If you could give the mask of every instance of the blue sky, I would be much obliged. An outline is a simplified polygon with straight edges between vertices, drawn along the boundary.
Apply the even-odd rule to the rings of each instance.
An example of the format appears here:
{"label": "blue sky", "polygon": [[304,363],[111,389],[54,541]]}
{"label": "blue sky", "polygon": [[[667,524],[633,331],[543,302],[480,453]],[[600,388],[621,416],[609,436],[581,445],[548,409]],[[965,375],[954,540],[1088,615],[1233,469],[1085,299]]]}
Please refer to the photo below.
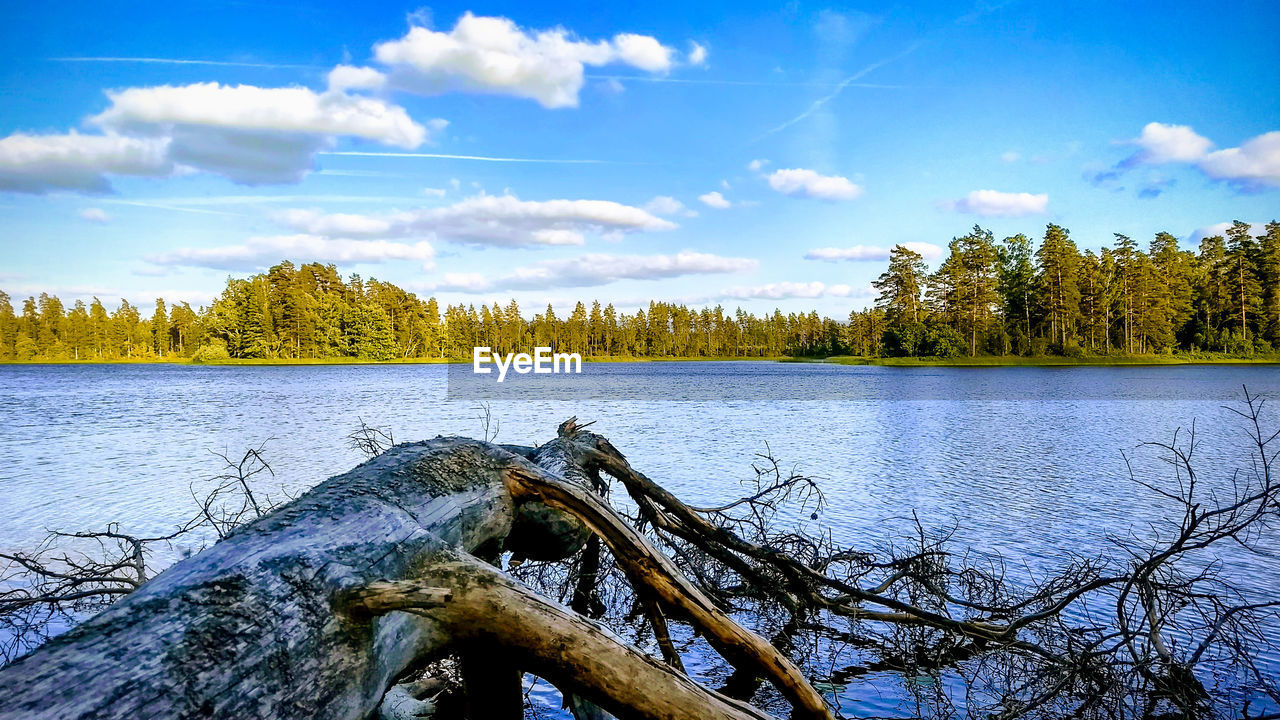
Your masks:
{"label": "blue sky", "polygon": [[518,299],[526,309],[595,298],[629,307],[651,298],[842,315],[871,301],[867,289],[895,242],[934,252],[978,222],[1001,236],[1021,231],[1039,237],[1048,221],[1065,225],[1082,248],[1099,248],[1118,231],[1145,241],[1162,229],[1193,243],[1208,228],[1235,219],[1262,223],[1280,216],[1280,7],[1272,3],[942,3],[831,5],[817,3],[446,4],[197,2],[164,4],[34,3],[10,9],[0,50],[0,288],[17,297],[45,290],[75,298],[209,301],[231,275],[254,273],[282,259],[327,262],[454,303]]}

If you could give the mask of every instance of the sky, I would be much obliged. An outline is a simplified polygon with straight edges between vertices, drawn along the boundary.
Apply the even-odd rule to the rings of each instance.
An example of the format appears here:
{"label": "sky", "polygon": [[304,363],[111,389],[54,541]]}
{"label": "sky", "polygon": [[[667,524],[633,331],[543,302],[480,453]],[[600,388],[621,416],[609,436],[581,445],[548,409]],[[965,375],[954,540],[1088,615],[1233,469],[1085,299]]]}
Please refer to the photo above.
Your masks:
{"label": "sky", "polygon": [[206,305],[231,277],[260,272],[283,260],[324,262],[454,304],[518,300],[526,312],[597,298],[626,310],[656,299],[751,310],[817,311],[835,318],[875,301],[870,287],[895,243],[914,248],[936,264],[948,241],[979,224],[1001,237],[1020,232],[1039,238],[1048,222],[1066,226],[1081,249],[1099,249],[1120,232],[1146,243],[1157,232],[1170,231],[1190,247],[1232,219],[1264,224],[1280,216],[1280,10],[1275,2],[971,2],[826,4],[801,2],[396,4],[194,0],[180,3],[26,3],[8,8],[0,51],[0,288],[18,299],[47,290],[69,301],[99,296],[110,308],[122,297],[147,306],[157,297]]}

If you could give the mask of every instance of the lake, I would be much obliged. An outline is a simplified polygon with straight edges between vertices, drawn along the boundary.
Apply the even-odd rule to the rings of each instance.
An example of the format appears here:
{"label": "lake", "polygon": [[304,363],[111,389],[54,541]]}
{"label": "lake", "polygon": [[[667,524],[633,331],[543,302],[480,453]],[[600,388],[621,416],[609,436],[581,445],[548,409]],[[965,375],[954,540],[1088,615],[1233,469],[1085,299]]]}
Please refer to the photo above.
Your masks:
{"label": "lake", "polygon": [[[751,362],[586,363],[580,376],[555,376],[553,385],[468,386],[469,365],[235,366],[120,365],[0,366],[0,548],[30,548],[50,529],[90,529],[114,521],[134,534],[163,534],[192,515],[191,485],[221,470],[210,450],[241,452],[264,441],[275,476],[267,488],[304,489],[363,460],[344,439],[361,421],[391,428],[399,442],[446,434],[482,436],[481,403],[486,401],[500,426],[498,441],[529,444],[546,441],[570,415],[592,421],[641,470],[691,503],[704,505],[738,496],[755,454],[770,449],[784,466],[821,478],[831,506],[813,525],[826,525],[842,541],[870,548],[907,531],[912,509],[928,527],[958,523],[958,541],[1025,561],[1030,569],[1054,566],[1067,553],[1101,549],[1105,533],[1140,528],[1166,510],[1129,478],[1123,452],[1144,478],[1167,472],[1152,453],[1136,448],[1142,441],[1169,440],[1176,429],[1196,422],[1201,474],[1207,483],[1222,482],[1247,459],[1239,420],[1220,407],[1239,400],[1241,387],[1275,396],[1280,390],[1280,372],[1273,365],[1120,367],[904,368]],[[1273,597],[1280,594],[1275,560],[1233,550],[1223,557],[1231,573]],[[894,708],[893,693],[869,692],[886,711]],[[1280,428],[1279,397],[1269,422]],[[1280,661],[1265,658],[1274,672]]]}

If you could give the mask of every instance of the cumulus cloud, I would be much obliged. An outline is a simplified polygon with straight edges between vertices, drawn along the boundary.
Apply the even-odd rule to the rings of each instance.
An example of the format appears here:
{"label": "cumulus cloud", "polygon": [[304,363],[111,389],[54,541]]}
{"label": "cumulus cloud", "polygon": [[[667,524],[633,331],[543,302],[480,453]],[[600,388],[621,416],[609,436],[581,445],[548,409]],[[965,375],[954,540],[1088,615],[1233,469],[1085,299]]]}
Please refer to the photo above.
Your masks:
{"label": "cumulus cloud", "polygon": [[672,49],[664,46],[653,37],[635,34],[624,33],[615,36],[613,43],[618,59],[624,63],[652,73],[661,73],[669,71],[672,65]]}
{"label": "cumulus cloud", "polygon": [[159,266],[180,266],[208,268],[240,272],[256,270],[278,262],[285,258],[308,262],[357,263],[381,263],[391,261],[419,261],[425,271],[434,269],[435,249],[427,242],[401,243],[384,240],[358,240],[343,238],[333,238],[307,234],[281,236],[253,237],[243,243],[209,248],[183,248],[146,257],[147,261]]}
{"label": "cumulus cloud", "polygon": [[706,64],[708,51],[706,47],[696,42],[690,41],[690,50],[688,54],[688,63],[693,66],[701,66]]}
{"label": "cumulus cloud", "polygon": [[[804,255],[805,259],[830,262],[851,261],[855,262],[870,261],[887,261],[890,256],[890,248],[864,245],[855,245],[847,248],[828,247],[812,249]],[[900,243],[908,249],[920,254],[924,259],[929,260],[937,259],[943,255],[944,251],[943,247],[929,243],[917,242]]]}
{"label": "cumulus cloud", "polygon": [[1200,169],[1211,178],[1233,182],[1248,187],[1259,185],[1280,186],[1280,131],[1272,131],[1249,140],[1236,148],[1229,148],[1208,153],[1200,162]]}
{"label": "cumulus cloud", "polygon": [[1019,217],[1034,214],[1043,214],[1047,211],[1048,194],[1010,193],[991,190],[974,190],[963,198],[942,203],[943,209],[986,217]]}
{"label": "cumulus cloud", "polygon": [[768,159],[754,159],[747,164],[747,169],[753,172],[758,172],[765,166],[770,163]]}
{"label": "cumulus cloud", "polygon": [[727,257],[691,251],[683,251],[674,255],[622,255],[588,254],[573,258],[541,261],[517,268],[508,274],[489,279],[474,273],[446,273],[434,289],[467,292],[519,290],[540,290],[556,288],[598,286],[621,280],[657,280],[689,275],[730,273],[753,270],[759,265],[755,259]]}
{"label": "cumulus cloud", "polygon": [[[8,284],[2,289],[16,297],[27,297],[47,293],[59,297],[68,307],[78,300],[88,304],[96,298],[103,302],[108,312],[114,312],[120,299],[125,299],[137,307],[151,308],[158,297],[172,304],[188,302],[195,306],[206,304],[216,298],[217,291],[196,290],[189,288],[171,288],[122,289],[116,286],[96,285],[51,285],[47,283],[31,284]],[[0,275],[0,280],[6,279]]]}
{"label": "cumulus cloud", "polygon": [[645,204],[644,209],[649,212],[658,215],[667,215],[667,216],[679,214],[692,215],[696,215],[694,211],[687,210],[683,203],[673,197],[667,196],[657,196]]}
{"label": "cumulus cloud", "polygon": [[1113,170],[1097,174],[1099,180],[1114,180],[1124,171],[1138,165],[1179,164],[1194,165],[1209,178],[1230,183],[1248,191],[1267,186],[1280,186],[1280,131],[1272,131],[1247,140],[1238,147],[1212,150],[1214,143],[1188,126],[1153,122],[1145,125],[1139,137],[1127,142],[1139,147],[1138,151],[1116,165]]}
{"label": "cumulus cloud", "polygon": [[174,126],[203,127],[235,130],[361,137],[408,149],[421,145],[428,138],[426,129],[412,120],[404,109],[378,99],[338,92],[318,93],[303,87],[263,88],[247,85],[230,86],[212,82],[180,86],[142,87],[107,93],[112,104],[107,110],[91,119],[92,123],[117,131],[132,130],[147,133]]}
{"label": "cumulus cloud", "polygon": [[874,297],[874,290],[868,286],[855,288],[846,284],[827,285],[819,281],[810,282],[784,282],[753,286],[743,286],[727,288],[722,291],[721,297],[733,299],[788,299],[797,298],[814,299],[824,297]]}
{"label": "cumulus cloud", "polygon": [[[1192,232],[1186,239],[1192,243],[1199,243],[1203,238],[1213,236],[1220,236],[1225,237],[1228,229],[1233,226],[1233,222],[1221,222],[1215,224],[1199,228]],[[1266,234],[1266,227],[1265,223],[1250,223],[1250,232],[1252,236],[1257,237]]]}
{"label": "cumulus cloud", "polygon": [[771,188],[786,195],[801,196],[826,200],[853,200],[862,194],[863,189],[843,176],[825,176],[809,169],[791,169],[779,169],[768,176],[768,182]]}
{"label": "cumulus cloud", "polygon": [[433,237],[457,242],[506,247],[533,245],[582,245],[587,234],[615,237],[623,233],[670,230],[678,226],[641,208],[600,200],[523,201],[512,195],[477,195],[444,207],[424,208],[381,215],[326,214],[313,210],[294,209],[277,214],[276,220],[305,234],[343,237],[366,238]]}
{"label": "cumulus cloud", "polygon": [[354,89],[380,89],[386,84],[386,75],[374,68],[345,65],[338,65],[329,72],[327,79],[329,89],[339,91]]}
{"label": "cumulus cloud", "polygon": [[503,17],[479,17],[467,12],[448,33],[415,26],[402,38],[377,44],[373,51],[378,62],[389,67],[393,86],[425,94],[459,91],[500,94],[532,99],[549,108],[576,106],[584,80],[584,66],[602,66],[619,62],[655,74],[671,70],[673,51],[652,37],[627,33],[615,35],[611,40],[588,41],[579,39],[563,28],[529,32]]}
{"label": "cumulus cloud", "polygon": [[104,131],[102,135],[12,135],[0,141],[0,189],[39,193],[57,189],[85,192],[109,192],[109,175],[168,176],[181,167],[221,174],[240,184],[296,182],[315,166],[315,153],[332,146],[338,137],[358,137],[402,148],[416,148],[428,139],[429,130],[443,129],[444,121],[431,121],[427,127],[414,122],[403,108],[378,99],[332,91],[318,93],[302,87],[278,88],[200,83],[190,85],[141,87],[109,92],[110,107],[88,121]]}
{"label": "cumulus cloud", "polygon": [[319,93],[302,87],[276,88],[199,83],[190,85],[133,88],[107,93],[113,104],[90,121],[112,132],[137,136],[169,136],[169,151],[174,162],[225,175],[236,182],[247,184],[295,182],[314,166],[314,153],[331,145],[336,136],[359,137],[406,149],[416,148],[428,139],[428,129],[412,120],[403,108],[378,99],[334,91]]}
{"label": "cumulus cloud", "polygon": [[728,200],[718,191],[711,191],[698,197],[699,201],[708,206],[717,209],[727,209],[733,204]]}
{"label": "cumulus cloud", "polygon": [[88,193],[106,193],[111,187],[107,175],[163,176],[173,172],[173,164],[168,154],[168,138],[134,138],[115,135],[84,135],[72,132],[65,135],[31,135],[16,133],[0,140],[0,190],[31,193],[43,193],[55,190],[71,190]]}
{"label": "cumulus cloud", "polygon": [[1140,136],[1129,141],[1140,148],[1138,152],[1125,161],[1125,165],[1146,164],[1155,164],[1173,162],[1195,162],[1204,156],[1213,145],[1210,140],[1198,134],[1189,126],[1164,124],[1156,122],[1152,122],[1143,127]]}
{"label": "cumulus cloud", "polygon": [[79,213],[79,217],[86,221],[96,223],[109,223],[110,217],[106,212],[99,208],[86,208]]}

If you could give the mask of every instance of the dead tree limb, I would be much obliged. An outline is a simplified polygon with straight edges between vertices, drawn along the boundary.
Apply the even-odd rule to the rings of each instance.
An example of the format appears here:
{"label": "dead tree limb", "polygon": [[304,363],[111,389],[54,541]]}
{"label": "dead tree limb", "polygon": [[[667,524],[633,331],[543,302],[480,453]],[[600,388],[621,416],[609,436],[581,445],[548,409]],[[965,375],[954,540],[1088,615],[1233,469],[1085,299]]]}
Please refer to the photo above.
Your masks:
{"label": "dead tree limb", "polygon": [[[799,671],[765,642],[727,618],[589,488],[594,481],[573,458],[572,442],[551,443],[530,453],[457,437],[395,446],[345,474],[329,480],[294,501],[230,532],[221,542],[163,572],[83,624],[0,670],[0,718],[204,718],[208,717],[367,718],[377,710],[388,688],[410,668],[451,651],[474,657],[503,650],[511,668],[536,672],[618,716],[633,718],[765,718],[760,711],[710,691],[669,666],[623,643],[604,627],[534,593],[482,561],[511,539],[517,509],[533,506],[557,529],[545,534],[560,541],[559,557],[576,551],[590,528],[626,560],[637,581],[706,629],[733,660],[760,665],[797,703],[803,717],[831,717]],[[559,468],[568,479],[529,461],[529,457]]]}

